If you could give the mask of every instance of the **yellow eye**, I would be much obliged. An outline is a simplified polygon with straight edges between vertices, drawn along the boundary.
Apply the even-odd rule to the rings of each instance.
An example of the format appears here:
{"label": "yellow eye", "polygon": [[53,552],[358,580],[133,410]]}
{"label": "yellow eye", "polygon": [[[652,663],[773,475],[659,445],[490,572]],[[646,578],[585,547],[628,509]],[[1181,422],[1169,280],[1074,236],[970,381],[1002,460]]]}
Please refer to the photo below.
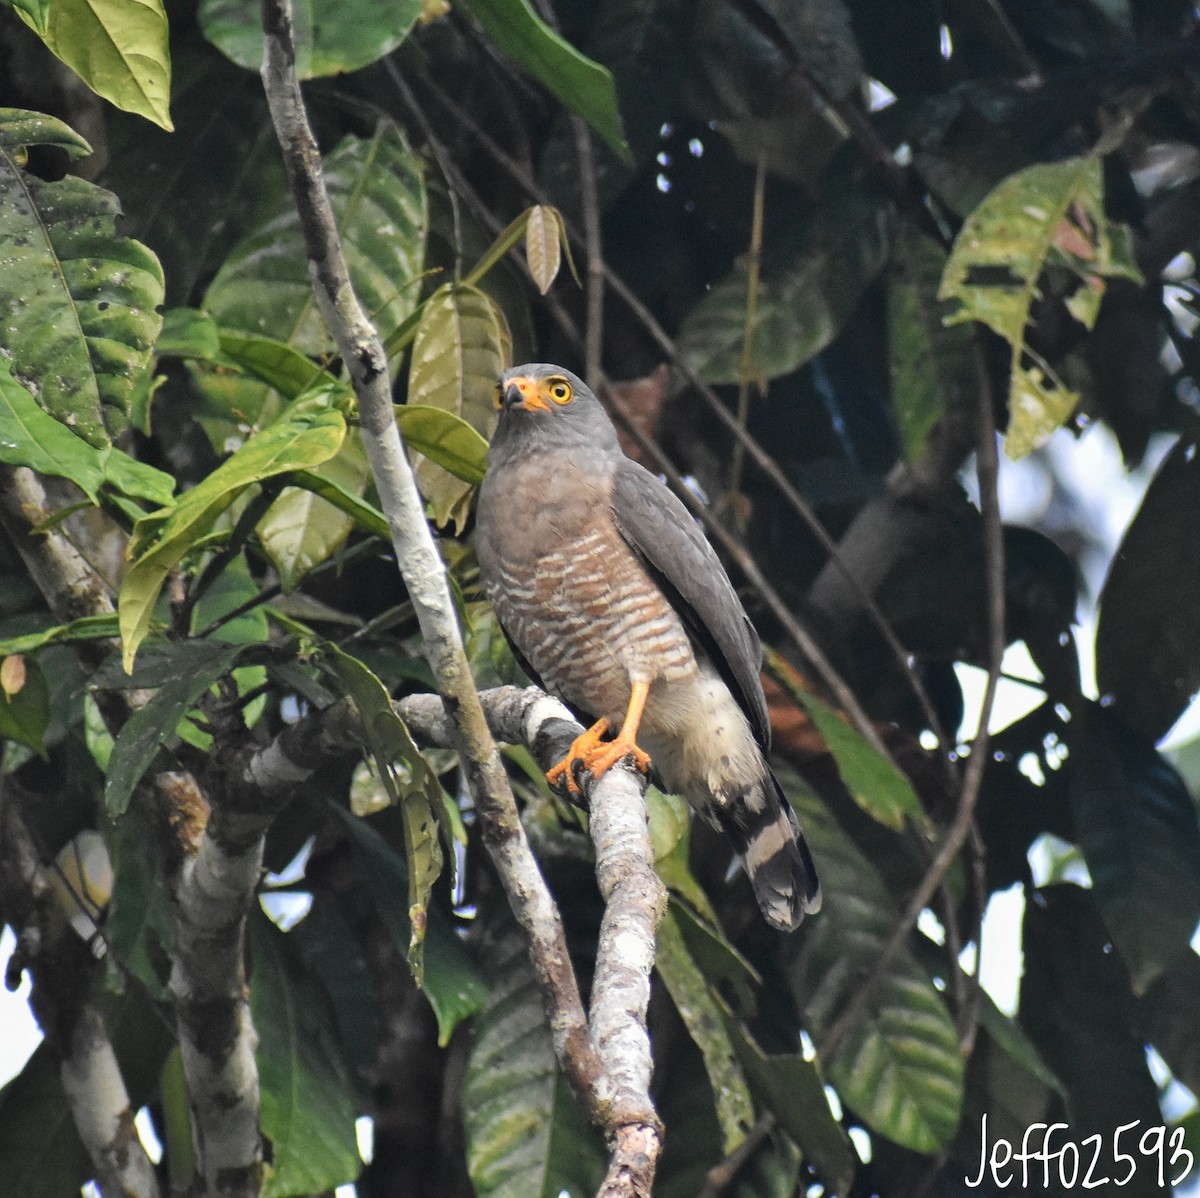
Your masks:
{"label": "yellow eye", "polygon": [[559,380],[551,381],[548,386],[550,397],[557,403],[561,405],[570,402],[572,395],[572,390],[569,384],[564,380]]}
{"label": "yellow eye", "polygon": [[502,386],[498,384],[495,393],[495,406],[498,410],[503,408],[503,399],[504,391]]}

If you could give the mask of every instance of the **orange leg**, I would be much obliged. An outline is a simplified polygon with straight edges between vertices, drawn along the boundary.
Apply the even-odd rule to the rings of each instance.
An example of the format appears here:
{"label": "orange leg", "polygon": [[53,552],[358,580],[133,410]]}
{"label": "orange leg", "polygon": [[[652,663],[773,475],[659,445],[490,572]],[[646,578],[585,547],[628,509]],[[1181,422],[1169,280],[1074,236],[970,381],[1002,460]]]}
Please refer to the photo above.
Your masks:
{"label": "orange leg", "polygon": [[643,713],[650,685],[645,682],[635,682],[632,687],[628,708],[619,733],[612,741],[606,742],[601,739],[608,728],[607,720],[599,721],[574,741],[565,758],[548,772],[547,779],[554,785],[565,775],[569,791],[573,793],[577,791],[571,767],[576,760],[597,779],[617,762],[632,754],[638,769],[645,774],[650,766],[650,757],[636,745],[636,736]]}

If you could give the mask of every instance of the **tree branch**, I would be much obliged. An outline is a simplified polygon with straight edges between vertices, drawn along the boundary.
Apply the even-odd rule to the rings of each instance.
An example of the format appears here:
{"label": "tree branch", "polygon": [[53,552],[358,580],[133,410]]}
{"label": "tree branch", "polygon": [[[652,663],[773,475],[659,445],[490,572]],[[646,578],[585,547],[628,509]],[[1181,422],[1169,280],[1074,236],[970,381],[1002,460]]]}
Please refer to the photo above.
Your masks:
{"label": "tree branch", "polygon": [[[655,870],[645,802],[645,780],[632,768],[621,764],[594,781],[588,774],[583,780],[600,889],[605,901],[589,1012],[590,1038],[612,1085],[612,1101],[603,1124],[610,1148],[610,1167],[600,1194],[604,1198],[649,1194],[661,1146],[662,1129],[649,1095],[652,1060],[646,1020],[657,925],[665,908],[666,892]],[[480,696],[493,733],[500,740],[528,745],[543,770],[554,764],[583,729],[564,705],[534,687],[523,689],[509,686],[484,691]],[[452,730],[433,695],[416,695],[397,701],[396,709],[418,739],[437,744],[453,744]]]}
{"label": "tree branch", "polygon": [[156,1173],[136,1133],[131,1103],[104,1020],[86,997],[87,989],[81,982],[93,964],[88,946],[71,927],[66,913],[58,907],[51,885],[30,832],[10,796],[0,790],[0,903],[18,938],[14,960],[29,971],[33,985],[30,1004],[48,1042],[59,1058],[60,1076],[77,1131],[87,1151],[103,1198],[159,1198]]}

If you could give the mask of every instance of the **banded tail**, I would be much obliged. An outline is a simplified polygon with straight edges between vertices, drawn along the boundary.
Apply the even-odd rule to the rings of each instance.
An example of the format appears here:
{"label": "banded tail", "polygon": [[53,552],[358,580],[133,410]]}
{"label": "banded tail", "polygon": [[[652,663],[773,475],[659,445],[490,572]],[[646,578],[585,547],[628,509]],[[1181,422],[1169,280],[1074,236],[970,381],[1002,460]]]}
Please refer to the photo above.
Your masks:
{"label": "banded tail", "polygon": [[812,856],[794,815],[774,775],[764,763],[766,775],[757,789],[729,804],[713,804],[712,809],[743,863],[762,914],[771,925],[785,931],[796,930],[805,914],[815,914],[821,907],[821,892]]}

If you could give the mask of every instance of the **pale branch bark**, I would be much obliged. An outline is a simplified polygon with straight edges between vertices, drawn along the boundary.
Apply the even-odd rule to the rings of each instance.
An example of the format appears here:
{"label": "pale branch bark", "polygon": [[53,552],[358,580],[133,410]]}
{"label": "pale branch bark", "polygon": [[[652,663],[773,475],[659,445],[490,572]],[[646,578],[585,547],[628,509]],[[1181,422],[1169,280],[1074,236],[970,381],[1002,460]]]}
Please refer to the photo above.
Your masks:
{"label": "pale branch bark", "polygon": [[28,971],[32,980],[31,1006],[50,1046],[58,1056],[60,1077],[75,1126],[90,1158],[102,1198],[158,1198],[160,1193],[154,1168],[136,1132],[132,1106],[103,1017],[89,1001],[83,981],[93,963],[89,947],[72,928],[68,914],[60,908],[30,832],[11,798],[0,791],[0,903],[18,938],[14,960]]}
{"label": "pale branch bark", "polygon": [[556,1053],[569,1083],[591,1119],[603,1127],[609,1122],[613,1086],[589,1039],[587,1023],[567,949],[560,915],[520,828],[518,809],[470,674],[443,564],[438,555],[395,421],[386,354],[354,293],[322,177],[319,153],[306,114],[295,69],[291,11],[289,0],[263,0],[264,51],[263,83],[300,218],[316,299],[354,382],[368,456],[383,510],[387,515],[399,567],[421,629],[425,651],[454,730],[465,773],[481,822],[485,846],[494,862],[515,915],[526,936],[550,1020]]}
{"label": "pale branch bark", "polygon": [[[657,926],[665,907],[666,891],[656,872],[648,828],[644,778],[623,764],[595,780],[585,775],[582,780],[596,856],[597,879],[605,902],[589,1011],[590,1037],[613,1085],[613,1101],[605,1127],[610,1150],[610,1167],[600,1194],[605,1198],[649,1194],[662,1141],[662,1129],[649,1095],[652,1061],[646,1018]],[[528,745],[542,768],[552,766],[582,729],[566,707],[537,688],[500,687],[480,695],[493,733],[500,740]],[[433,695],[417,695],[397,701],[396,709],[417,738],[452,745],[452,731]]]}

